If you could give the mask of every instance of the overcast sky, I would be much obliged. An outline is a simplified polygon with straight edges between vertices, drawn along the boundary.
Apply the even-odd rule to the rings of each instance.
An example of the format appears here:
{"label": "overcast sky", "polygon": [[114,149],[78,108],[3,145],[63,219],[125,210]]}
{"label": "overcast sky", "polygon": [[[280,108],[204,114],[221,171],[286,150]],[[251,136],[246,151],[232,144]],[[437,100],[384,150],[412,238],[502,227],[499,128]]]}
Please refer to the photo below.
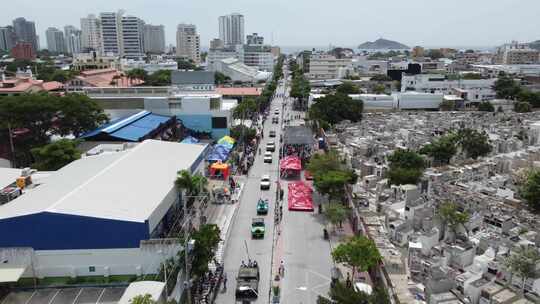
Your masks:
{"label": "overcast sky", "polygon": [[336,0],[332,1],[314,0],[86,0],[23,0],[9,1],[9,5],[1,3],[9,0],[0,0],[0,25],[9,24],[16,17],[23,16],[35,22],[43,45],[46,28],[51,26],[63,28],[67,23],[80,27],[80,18],[88,14],[123,9],[129,14],[140,17],[148,23],[165,25],[167,44],[174,42],[176,24],[183,22],[194,23],[198,28],[203,46],[209,45],[209,40],[218,36],[218,16],[234,12],[242,13],[245,17],[245,33],[256,32],[264,36],[266,42],[282,46],[353,46],[382,37],[404,43],[410,46],[418,45],[429,46],[493,46],[512,40],[527,42],[540,39],[540,0],[452,0],[448,1],[428,0]]}

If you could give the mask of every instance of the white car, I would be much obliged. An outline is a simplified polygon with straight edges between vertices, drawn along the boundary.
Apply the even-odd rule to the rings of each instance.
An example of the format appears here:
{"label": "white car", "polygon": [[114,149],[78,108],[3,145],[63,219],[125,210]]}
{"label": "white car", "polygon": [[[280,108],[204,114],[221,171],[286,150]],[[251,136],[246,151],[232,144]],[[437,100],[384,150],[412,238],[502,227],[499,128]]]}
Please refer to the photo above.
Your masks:
{"label": "white car", "polygon": [[276,147],[274,142],[268,142],[266,145],[266,151],[273,152],[275,151]]}
{"label": "white car", "polygon": [[272,163],[272,152],[267,151],[266,153],[265,151],[264,158],[264,163]]}
{"label": "white car", "polygon": [[260,189],[263,190],[269,190],[270,188],[270,184],[271,184],[270,180],[270,176],[268,175],[263,175],[261,178],[260,185]]}
{"label": "white car", "polygon": [[279,115],[279,109],[275,109],[274,112],[275,115]]}

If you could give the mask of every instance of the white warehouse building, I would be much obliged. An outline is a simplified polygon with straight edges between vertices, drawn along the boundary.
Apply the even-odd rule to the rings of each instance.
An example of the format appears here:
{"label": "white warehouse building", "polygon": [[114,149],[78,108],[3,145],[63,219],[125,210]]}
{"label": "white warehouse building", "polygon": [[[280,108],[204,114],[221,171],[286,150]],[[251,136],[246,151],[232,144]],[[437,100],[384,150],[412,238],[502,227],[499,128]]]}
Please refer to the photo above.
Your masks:
{"label": "white warehouse building", "polygon": [[0,207],[0,229],[5,232],[0,237],[0,258],[7,267],[20,269],[23,277],[33,277],[135,275],[157,274],[160,262],[176,254],[182,246],[174,239],[167,239],[168,232],[178,221],[183,208],[182,199],[174,185],[178,170],[186,169],[193,173],[202,170],[204,157],[209,146],[176,143],[152,140],[146,140],[133,148],[118,152],[104,153],[79,159],[58,170],[35,186],[25,188],[22,195]]}
{"label": "white warehouse building", "polygon": [[439,74],[419,74],[415,75],[403,75],[401,83],[401,92],[412,91],[427,93],[441,93],[447,95],[451,94],[456,95],[464,99],[465,101],[478,102],[494,99],[496,94],[492,88],[496,80],[497,79],[462,80],[448,80],[445,75]]}
{"label": "white warehouse building", "polygon": [[[441,103],[442,103],[444,95],[442,94],[437,94],[414,92],[406,92],[402,93],[396,93],[391,95],[381,94],[352,94],[348,95],[354,100],[363,100],[363,108],[365,112],[374,111],[376,112],[381,111],[404,110],[438,110]],[[324,94],[311,94],[309,98],[309,106],[318,98],[324,97]]]}

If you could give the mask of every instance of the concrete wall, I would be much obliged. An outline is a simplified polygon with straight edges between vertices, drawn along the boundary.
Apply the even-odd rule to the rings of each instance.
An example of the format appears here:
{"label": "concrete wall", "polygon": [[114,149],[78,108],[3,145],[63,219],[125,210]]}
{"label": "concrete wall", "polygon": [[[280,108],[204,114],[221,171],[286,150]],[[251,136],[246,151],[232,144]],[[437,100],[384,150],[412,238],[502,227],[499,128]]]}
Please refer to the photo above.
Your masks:
{"label": "concrete wall", "polygon": [[[80,276],[135,275],[140,275],[153,274],[157,273],[161,262],[166,258],[174,256],[182,247],[178,244],[160,244],[156,245],[143,246],[139,248],[109,249],[69,250],[60,250],[26,251],[27,254],[15,254],[8,264],[17,265],[29,265],[22,277],[33,277],[35,271],[37,278],[67,276],[73,277]],[[90,267],[94,267],[94,271],[90,271]],[[1,253],[7,249],[1,249]]]}

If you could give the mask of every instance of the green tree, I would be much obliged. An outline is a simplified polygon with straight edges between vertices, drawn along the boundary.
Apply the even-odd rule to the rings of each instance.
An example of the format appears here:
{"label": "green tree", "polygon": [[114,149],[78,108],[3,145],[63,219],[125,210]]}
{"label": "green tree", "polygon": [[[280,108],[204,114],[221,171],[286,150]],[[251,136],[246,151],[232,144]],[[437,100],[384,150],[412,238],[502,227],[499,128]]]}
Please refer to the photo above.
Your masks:
{"label": "green tree", "polygon": [[432,58],[430,59],[436,60],[444,57],[443,53],[438,49],[431,49],[427,51],[426,56]]}
{"label": "green tree", "polygon": [[531,112],[532,110],[531,105],[527,102],[515,102],[514,105],[514,111],[518,113],[524,113]]}
{"label": "green tree", "polygon": [[540,211],[540,170],[531,170],[527,175],[525,182],[520,186],[519,192],[520,196],[525,200],[530,208],[537,212]]}
{"label": "green tree", "polygon": [[462,75],[462,79],[469,80],[477,80],[482,79],[482,75],[478,73],[466,73]]}
{"label": "green tree", "polygon": [[224,84],[229,83],[231,82],[231,78],[220,72],[215,72],[215,83],[216,85],[220,85]]}
{"label": "green tree", "polygon": [[377,81],[381,82],[386,81],[392,81],[394,80],[390,77],[386,75],[382,74],[378,74],[370,78],[370,81]]}
{"label": "green tree", "polygon": [[457,229],[461,226],[465,228],[465,224],[469,221],[469,214],[466,212],[462,212],[458,210],[457,204],[450,202],[445,202],[440,204],[438,208],[438,216],[441,221],[441,228],[443,237],[447,227],[449,227],[455,235],[457,233]]}
{"label": "green tree", "polygon": [[[511,252],[509,256],[504,260],[504,264],[510,271],[510,275],[517,274],[521,278],[522,282],[522,293],[524,293],[526,280],[534,277],[538,274],[536,270],[537,266],[540,261],[540,255],[536,248],[524,247],[519,246],[516,250]],[[510,277],[510,282],[512,281],[512,277]]]}
{"label": "green tree", "polygon": [[145,85],[150,86],[167,86],[171,85],[171,71],[169,70],[159,70],[145,77],[144,82],[145,80]]}
{"label": "green tree", "polygon": [[378,84],[373,87],[373,92],[376,94],[386,94],[386,88],[384,84]]}
{"label": "green tree", "polygon": [[232,137],[239,142],[251,142],[256,136],[256,130],[243,125],[239,125],[232,127],[230,131],[230,136]]}
{"label": "green tree", "polygon": [[433,158],[436,164],[448,164],[453,156],[457,153],[457,139],[454,133],[449,135],[443,136],[435,140],[431,143],[423,146],[418,153],[427,155]]}
{"label": "green tree", "polygon": [[351,82],[344,82],[336,88],[336,92],[340,94],[348,95],[351,94],[358,94],[361,92],[360,91],[359,87],[355,85]]}
{"label": "green tree", "polygon": [[193,274],[198,277],[202,277],[208,270],[208,264],[214,257],[216,248],[221,240],[220,235],[220,230],[217,225],[213,224],[206,224],[201,226],[199,230],[192,234],[192,238],[195,242],[193,250],[190,254],[193,257],[191,265],[191,269]]}
{"label": "green tree", "polygon": [[335,150],[330,150],[326,153],[322,154],[314,154],[309,161],[307,168],[312,175],[323,174],[326,172],[340,170],[341,168],[340,160],[338,152]]}
{"label": "green tree", "polygon": [[533,92],[529,90],[525,89],[522,89],[518,95],[517,98],[520,102],[526,102],[530,104],[531,106],[535,108],[540,107],[540,92]]}
{"label": "green tree", "polygon": [[82,153],[77,149],[78,141],[66,139],[62,139],[46,145],[42,147],[32,149],[31,151],[36,161],[32,166],[37,169],[43,171],[55,171],[80,158]]}
{"label": "green tree", "polygon": [[475,159],[482,156],[488,155],[492,151],[492,147],[489,143],[489,138],[485,132],[481,133],[476,130],[466,128],[458,130],[458,143],[463,151],[465,152],[466,156]]}
{"label": "green tree", "polygon": [[129,70],[126,74],[130,79],[134,79],[138,80],[145,81],[148,79],[148,74],[144,69],[138,68],[134,68],[136,69]]}
{"label": "green tree", "polygon": [[370,296],[363,292],[359,292],[352,288],[349,288],[342,283],[338,282],[329,290],[329,295],[332,300],[331,304],[332,303],[339,304],[370,304]]}
{"label": "green tree", "polygon": [[518,96],[521,91],[521,86],[514,79],[509,76],[503,75],[496,80],[494,84],[493,89],[496,93],[497,98],[514,99]]}
{"label": "green tree", "polygon": [[478,107],[479,112],[480,111],[487,112],[495,112],[495,107],[488,101],[484,101],[486,102],[481,102]]}
{"label": "green tree", "polygon": [[177,60],[179,70],[197,70],[197,66],[190,60],[178,59],[180,60]]}
{"label": "green tree", "polygon": [[389,165],[390,168],[387,174],[390,184],[398,185],[407,184],[417,184],[421,177],[425,168],[425,161],[418,153],[408,150],[398,149],[388,157]]}
{"label": "green tree", "polygon": [[353,273],[352,277],[354,278],[357,270],[362,272],[367,271],[373,267],[378,265],[382,260],[382,258],[378,250],[374,241],[364,236],[353,236],[351,239],[344,243],[339,244],[332,252],[332,257],[336,262],[345,264],[352,268]]}
{"label": "green tree", "polygon": [[309,118],[313,120],[326,122],[333,125],[344,120],[349,120],[353,122],[361,121],[363,109],[363,102],[360,100],[354,100],[347,95],[339,94],[330,94],[323,97],[316,99],[309,109]]}
{"label": "green tree", "polygon": [[342,203],[337,203],[333,202],[335,203],[331,203],[326,207],[324,212],[327,218],[332,224],[334,227],[339,224],[347,218],[348,213],[348,209],[344,207]]}
{"label": "green tree", "polygon": [[442,102],[439,107],[441,111],[454,111],[455,109],[455,102],[450,100],[446,100]]}
{"label": "green tree", "polygon": [[330,200],[342,200],[344,193],[346,184],[350,184],[355,182],[357,177],[354,171],[338,170],[334,170],[332,171],[328,171],[324,173],[318,173],[313,175],[314,186],[317,190],[321,194],[329,196]]}
{"label": "green tree", "polygon": [[258,106],[254,98],[247,98],[242,101],[234,108],[233,113],[233,118],[242,120],[251,118],[258,110]]}
{"label": "green tree", "polygon": [[185,195],[188,196],[188,205],[192,204],[197,196],[201,195],[207,192],[207,186],[208,182],[206,178],[200,173],[192,174],[187,170],[179,170],[175,182],[176,187],[180,191],[185,191]]}
{"label": "green tree", "polygon": [[108,121],[108,117],[98,103],[85,95],[79,94],[68,94],[64,96],[56,98],[57,107],[59,111],[55,114],[58,121],[56,133],[65,136],[72,134],[76,137],[78,137],[85,132],[95,129],[100,125]]}
{"label": "green tree", "polygon": [[146,295],[138,295],[132,298],[130,301],[131,304],[152,304],[157,303],[151,298],[153,297],[149,294],[144,294]]}

